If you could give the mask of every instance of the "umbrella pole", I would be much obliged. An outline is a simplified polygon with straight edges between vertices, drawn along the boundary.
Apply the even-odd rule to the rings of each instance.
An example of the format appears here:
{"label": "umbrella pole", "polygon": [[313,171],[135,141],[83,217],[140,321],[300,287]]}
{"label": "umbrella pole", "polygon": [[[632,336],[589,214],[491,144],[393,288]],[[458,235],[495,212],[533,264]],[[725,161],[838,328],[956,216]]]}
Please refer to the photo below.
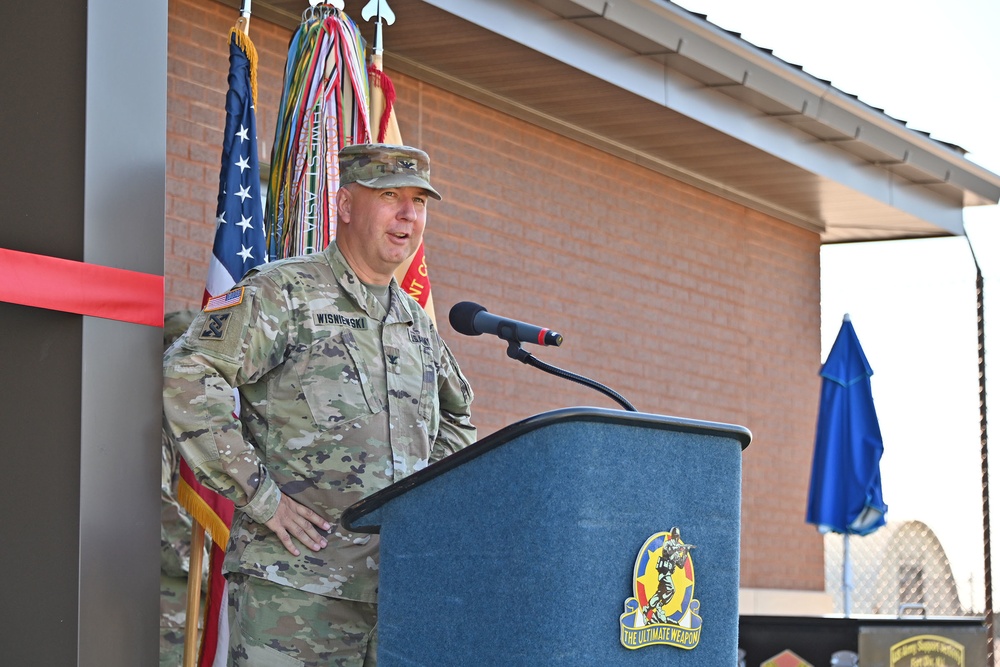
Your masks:
{"label": "umbrella pole", "polygon": [[845,533],[843,536],[843,568],[842,589],[844,613],[845,617],[849,617],[851,612],[851,591],[853,587],[852,578],[852,571],[850,558],[849,535]]}

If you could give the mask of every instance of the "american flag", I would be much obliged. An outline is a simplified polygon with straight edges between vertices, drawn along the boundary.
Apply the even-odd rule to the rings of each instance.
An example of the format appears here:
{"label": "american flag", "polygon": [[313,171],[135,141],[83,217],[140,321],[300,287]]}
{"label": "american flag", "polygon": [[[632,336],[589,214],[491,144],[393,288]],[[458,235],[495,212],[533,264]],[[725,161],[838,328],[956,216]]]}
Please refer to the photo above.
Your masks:
{"label": "american flag", "polygon": [[267,261],[259,171],[254,99],[251,83],[251,61],[232,35],[230,46],[229,89],[226,100],[226,119],[216,220],[217,226],[207,283],[205,301],[230,289],[250,269]]}
{"label": "american flag", "polygon": [[[216,232],[202,307],[209,309],[231,305],[244,294],[242,289],[232,289],[248,270],[267,261],[259,171],[255,111],[256,49],[247,35],[238,28],[233,28],[230,35],[230,63],[216,224]],[[221,569],[234,511],[232,502],[199,483],[190,467],[182,460],[178,500],[212,537],[204,631],[198,664],[202,666],[224,665],[226,661],[229,630],[227,621],[225,581]],[[187,601],[190,612],[192,601]]]}

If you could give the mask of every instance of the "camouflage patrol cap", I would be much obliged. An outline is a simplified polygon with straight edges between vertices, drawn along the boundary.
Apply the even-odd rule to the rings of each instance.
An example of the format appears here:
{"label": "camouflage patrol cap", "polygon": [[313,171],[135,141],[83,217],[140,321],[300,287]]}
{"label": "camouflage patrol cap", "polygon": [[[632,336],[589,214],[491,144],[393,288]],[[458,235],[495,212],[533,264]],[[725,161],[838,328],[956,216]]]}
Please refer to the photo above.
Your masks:
{"label": "camouflage patrol cap", "polygon": [[441,196],[430,184],[430,157],[422,150],[410,147],[385,144],[357,144],[344,147],[339,153],[340,175],[340,185],[356,183],[369,188],[381,189],[403,187],[416,187],[423,188],[434,198],[440,200]]}

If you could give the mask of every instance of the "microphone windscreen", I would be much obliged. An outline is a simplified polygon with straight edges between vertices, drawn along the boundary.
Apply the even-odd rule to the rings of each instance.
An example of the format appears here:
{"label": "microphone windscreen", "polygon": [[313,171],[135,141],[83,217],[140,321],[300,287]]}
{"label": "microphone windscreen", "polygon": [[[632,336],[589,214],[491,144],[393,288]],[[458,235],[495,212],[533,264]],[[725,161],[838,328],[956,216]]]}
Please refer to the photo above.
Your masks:
{"label": "microphone windscreen", "polygon": [[475,329],[474,321],[477,314],[486,310],[485,308],[478,304],[466,301],[455,304],[449,312],[449,321],[454,330],[462,334],[471,336],[480,335],[483,333]]}

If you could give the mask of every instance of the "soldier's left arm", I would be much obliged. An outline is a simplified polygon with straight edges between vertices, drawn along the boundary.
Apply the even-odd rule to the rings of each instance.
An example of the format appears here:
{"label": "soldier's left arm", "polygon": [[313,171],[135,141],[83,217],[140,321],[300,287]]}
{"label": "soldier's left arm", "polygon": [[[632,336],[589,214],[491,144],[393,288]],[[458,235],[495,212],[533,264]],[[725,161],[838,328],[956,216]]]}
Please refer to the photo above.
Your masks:
{"label": "soldier's left arm", "polygon": [[473,394],[470,384],[461,371],[456,359],[445,343],[441,340],[441,351],[438,362],[438,393],[440,416],[440,423],[437,435],[431,447],[430,461],[436,461],[473,443],[477,437],[477,431],[471,420],[471,406]]}

